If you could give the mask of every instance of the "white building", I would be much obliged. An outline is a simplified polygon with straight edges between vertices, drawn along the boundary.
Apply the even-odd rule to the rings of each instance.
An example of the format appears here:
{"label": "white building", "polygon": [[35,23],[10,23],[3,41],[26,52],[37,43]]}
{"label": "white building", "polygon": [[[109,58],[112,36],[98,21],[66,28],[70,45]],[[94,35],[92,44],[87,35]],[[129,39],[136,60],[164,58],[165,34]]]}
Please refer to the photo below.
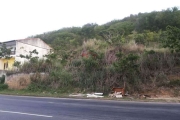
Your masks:
{"label": "white building", "polygon": [[[6,46],[8,48],[12,48],[11,51],[11,57],[13,57],[9,59],[1,58],[0,61],[0,70],[5,70],[12,69],[13,65],[15,61],[19,61],[19,62],[23,63],[28,59],[24,58],[21,58],[20,56],[21,54],[25,56],[25,55],[29,55],[30,54],[29,52],[34,50],[37,49],[35,50],[39,53],[38,54],[33,56],[33,57],[36,56],[40,58],[43,58],[43,56],[48,54],[50,52],[51,48],[50,46],[45,43],[45,42],[38,38],[26,38],[28,39],[13,40],[5,42],[3,42]],[[0,47],[2,44],[1,42]]]}

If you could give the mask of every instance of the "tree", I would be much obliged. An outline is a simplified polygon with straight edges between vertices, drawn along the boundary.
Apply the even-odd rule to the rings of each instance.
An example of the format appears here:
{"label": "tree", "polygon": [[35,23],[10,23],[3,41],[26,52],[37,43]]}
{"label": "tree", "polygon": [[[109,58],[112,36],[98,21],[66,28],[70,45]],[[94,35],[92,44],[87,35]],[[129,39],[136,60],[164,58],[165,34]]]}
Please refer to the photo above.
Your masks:
{"label": "tree", "polygon": [[8,48],[7,49],[6,44],[2,43],[0,45],[0,58],[10,59],[11,58],[10,54],[11,56],[11,49],[13,48]]}
{"label": "tree", "polygon": [[82,27],[81,32],[82,36],[86,39],[88,38],[91,39],[95,37],[95,27],[98,26],[97,24],[93,23],[89,23],[87,24],[86,24]]}
{"label": "tree", "polygon": [[119,76],[123,82],[126,82],[131,84],[135,84],[136,82],[136,77],[138,74],[139,70],[139,66],[137,62],[139,58],[139,56],[135,54],[129,53],[131,54],[125,55],[121,52],[117,53],[116,55],[118,59],[113,65],[115,69],[119,74]]}
{"label": "tree", "polygon": [[163,41],[163,45],[165,48],[169,48],[171,51],[172,52],[180,52],[180,29],[176,27],[171,26],[167,26],[166,31],[167,37],[168,38]]}
{"label": "tree", "polygon": [[24,55],[20,54],[21,59],[22,58],[25,58],[31,62],[32,63],[37,62],[39,57],[35,56],[34,58],[33,55],[33,54],[37,55],[38,53],[36,49],[32,50],[34,51],[29,51],[29,55]]}

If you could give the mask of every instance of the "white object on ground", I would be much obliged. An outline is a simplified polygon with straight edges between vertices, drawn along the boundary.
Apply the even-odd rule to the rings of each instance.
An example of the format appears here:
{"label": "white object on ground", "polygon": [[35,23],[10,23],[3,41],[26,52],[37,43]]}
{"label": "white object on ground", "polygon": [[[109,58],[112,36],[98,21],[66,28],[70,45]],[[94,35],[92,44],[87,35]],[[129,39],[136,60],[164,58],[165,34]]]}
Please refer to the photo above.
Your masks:
{"label": "white object on ground", "polygon": [[87,94],[87,98],[88,97],[100,98],[104,97],[104,96],[92,94]]}
{"label": "white object on ground", "polygon": [[71,94],[68,96],[73,97],[82,97],[86,95],[84,94]]}
{"label": "white object on ground", "polygon": [[122,95],[115,95],[116,98],[122,98]]}
{"label": "white object on ground", "polygon": [[102,93],[94,93],[94,95],[97,95],[102,96],[104,94]]}

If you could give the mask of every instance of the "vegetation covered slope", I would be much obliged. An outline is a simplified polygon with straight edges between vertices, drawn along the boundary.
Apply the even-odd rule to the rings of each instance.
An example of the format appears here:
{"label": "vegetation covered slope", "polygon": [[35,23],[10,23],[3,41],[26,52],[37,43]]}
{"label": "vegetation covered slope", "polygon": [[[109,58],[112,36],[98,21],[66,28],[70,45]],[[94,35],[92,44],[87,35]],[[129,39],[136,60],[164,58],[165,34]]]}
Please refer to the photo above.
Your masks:
{"label": "vegetation covered slope", "polygon": [[48,55],[48,59],[44,61],[34,62],[21,66],[21,71],[32,72],[46,72],[50,75],[43,81],[38,75],[32,78],[32,83],[29,87],[30,90],[43,90],[48,89],[61,90],[73,88],[79,91],[96,91],[108,93],[112,87],[123,87],[124,83],[126,83],[126,91],[133,93],[139,93],[151,91],[158,93],[162,93],[161,90],[165,89],[168,91],[174,92],[174,95],[179,95],[178,91],[180,90],[180,52],[179,54],[180,46],[180,10],[176,7],[161,11],[154,11],[150,13],[140,13],[136,15],[131,15],[121,20],[114,20],[102,25],[98,25],[94,23],[89,23],[81,27],[64,28],[59,30],[53,31],[31,37],[39,37],[54,48],[54,52]]}

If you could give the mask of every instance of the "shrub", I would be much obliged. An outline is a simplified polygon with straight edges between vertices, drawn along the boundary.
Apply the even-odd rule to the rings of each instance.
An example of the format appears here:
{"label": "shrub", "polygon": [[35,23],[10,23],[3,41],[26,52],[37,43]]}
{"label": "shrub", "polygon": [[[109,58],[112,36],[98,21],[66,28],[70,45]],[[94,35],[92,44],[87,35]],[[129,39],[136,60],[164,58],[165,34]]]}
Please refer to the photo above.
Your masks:
{"label": "shrub", "polygon": [[31,78],[31,83],[28,87],[27,89],[31,91],[43,91],[48,89],[51,83],[49,80],[49,75],[45,74],[42,74],[38,72],[34,73],[36,74],[31,75],[30,80]]}
{"label": "shrub", "polygon": [[28,86],[27,90],[34,92],[41,91],[45,91],[49,88],[42,82],[41,83],[39,82],[37,83],[32,83]]}
{"label": "shrub", "polygon": [[174,86],[172,87],[176,86],[180,86],[180,80],[178,78],[177,80],[173,80],[169,82],[169,86]]}
{"label": "shrub", "polygon": [[3,90],[8,89],[8,85],[6,84],[0,84],[0,90]]}
{"label": "shrub", "polygon": [[0,77],[0,84],[4,84],[5,80],[5,75],[2,75],[2,77]]}

